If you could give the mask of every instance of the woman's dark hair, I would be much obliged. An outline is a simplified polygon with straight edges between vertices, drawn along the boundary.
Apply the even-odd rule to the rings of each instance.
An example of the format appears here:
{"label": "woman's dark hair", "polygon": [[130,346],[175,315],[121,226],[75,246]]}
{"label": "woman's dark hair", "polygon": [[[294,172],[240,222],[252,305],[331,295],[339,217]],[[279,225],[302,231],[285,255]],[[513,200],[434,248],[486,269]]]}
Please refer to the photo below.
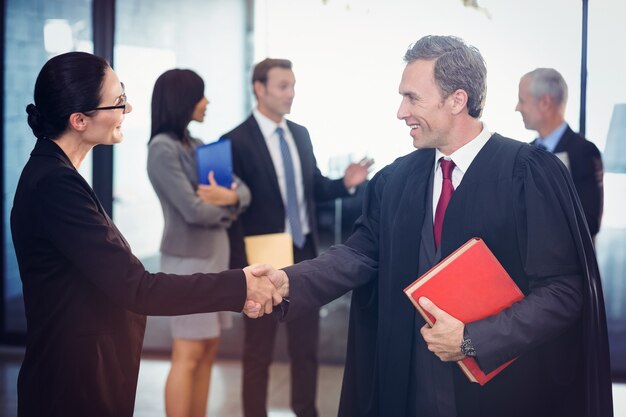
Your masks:
{"label": "woman's dark hair", "polygon": [[68,52],[52,58],[44,64],[36,80],[34,92],[34,104],[29,104],[26,108],[28,115],[28,123],[37,138],[44,138],[55,139],[65,131],[68,125],[69,117],[72,113],[81,112],[97,107],[101,98],[101,90],[106,71],[109,65],[103,58],[84,52]]}
{"label": "woman's dark hair", "polygon": [[192,70],[184,69],[173,69],[165,72],[156,80],[152,96],[152,106],[151,135],[150,140],[159,133],[168,133],[173,134],[175,139],[184,143],[188,141],[187,126],[191,122],[195,106],[204,96],[204,83],[201,77]]}

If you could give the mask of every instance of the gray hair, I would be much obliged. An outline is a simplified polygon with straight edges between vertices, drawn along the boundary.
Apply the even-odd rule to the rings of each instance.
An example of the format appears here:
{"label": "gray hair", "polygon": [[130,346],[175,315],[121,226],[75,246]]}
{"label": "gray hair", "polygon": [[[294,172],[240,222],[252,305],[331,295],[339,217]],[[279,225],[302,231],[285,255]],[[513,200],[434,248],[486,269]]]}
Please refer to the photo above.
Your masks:
{"label": "gray hair", "polygon": [[530,91],[533,97],[537,100],[546,95],[553,98],[556,104],[561,107],[567,103],[568,93],[568,87],[562,75],[556,70],[552,68],[538,68],[528,73],[523,77],[529,77],[530,85]]}
{"label": "gray hair", "polygon": [[435,60],[434,73],[435,80],[441,91],[443,96],[447,97],[458,89],[464,90],[468,96],[468,107],[469,115],[475,118],[480,117],[486,97],[486,80],[487,72],[485,62],[478,49],[465,43],[462,39],[452,36],[439,36],[429,35],[420,39],[411,46],[405,54],[404,61],[409,64],[417,60]]}

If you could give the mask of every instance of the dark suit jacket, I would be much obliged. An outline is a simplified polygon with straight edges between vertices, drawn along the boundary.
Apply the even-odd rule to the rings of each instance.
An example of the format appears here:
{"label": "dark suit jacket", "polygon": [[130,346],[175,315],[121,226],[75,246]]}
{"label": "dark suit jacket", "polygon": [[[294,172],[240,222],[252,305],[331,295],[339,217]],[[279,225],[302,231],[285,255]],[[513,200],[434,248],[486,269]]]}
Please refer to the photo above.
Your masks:
{"label": "dark suit jacket", "polygon": [[[375,416],[406,417],[416,394],[408,390],[415,378],[413,369],[426,374],[428,383],[416,388],[426,392],[420,408],[427,416],[456,416],[455,405],[464,407],[463,400],[479,401],[483,416],[608,416],[612,407],[606,324],[598,270],[589,234],[581,233],[585,222],[569,175],[555,156],[520,142],[494,135],[478,154],[451,198],[444,220],[441,245],[442,258],[473,237],[482,237],[527,297],[502,313],[466,326],[476,348],[479,364],[487,372],[519,354],[519,358],[483,388],[455,376],[456,364],[442,361],[428,352],[419,331],[424,322],[402,291],[417,277],[419,269],[420,236],[428,202],[426,196],[434,160],[434,150],[426,149],[413,152],[380,171],[368,185],[362,215],[346,244],[333,247],[316,259],[285,268],[290,280],[290,307],[287,319],[295,319],[301,312],[326,303],[353,288],[347,356],[340,407],[340,416]],[[415,364],[415,354],[420,345],[423,350],[422,361]],[[458,387],[473,395],[460,399],[456,393]]]}
{"label": "dark suit jacket", "polygon": [[[285,209],[273,163],[263,135],[254,116],[250,115],[244,122],[223,136],[231,140],[233,149],[233,164],[236,175],[249,187],[252,197],[251,204],[230,229],[231,247],[231,267],[241,267],[247,265],[243,243],[243,236],[285,232]],[[287,125],[295,141],[301,163],[304,193],[311,234],[317,248],[316,202],[349,195],[341,179],[332,180],[323,176],[317,166],[308,130],[302,126],[287,120]]]}
{"label": "dark suit jacket", "polygon": [[59,146],[51,140],[41,139],[37,143],[20,177],[11,214],[11,229],[22,281],[27,322],[27,343],[25,356],[18,379],[18,416],[23,417],[61,416],[132,417],[138,372],[146,319],[144,315],[173,315],[224,310],[241,311],[246,295],[246,283],[242,271],[182,276],[147,272],[103,209],[91,188],[76,170]]}
{"label": "dark suit jacket", "polygon": [[576,133],[568,126],[554,150],[554,153],[566,152],[568,156],[571,175],[584,211],[591,236],[593,237],[599,232],[603,210],[603,165],[600,152],[594,144]]}

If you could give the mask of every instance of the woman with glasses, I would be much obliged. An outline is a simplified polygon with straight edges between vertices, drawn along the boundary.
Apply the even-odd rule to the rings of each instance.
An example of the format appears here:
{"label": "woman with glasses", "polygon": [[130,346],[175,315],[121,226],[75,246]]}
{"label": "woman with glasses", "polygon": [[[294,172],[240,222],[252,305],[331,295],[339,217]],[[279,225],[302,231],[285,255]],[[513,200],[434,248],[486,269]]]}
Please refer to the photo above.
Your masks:
{"label": "woman with glasses", "polygon": [[[204,93],[204,83],[201,77],[193,71],[184,69],[172,69],[162,74],[156,81],[152,97],[152,125],[147,167],[150,180],[160,201],[165,219],[161,247],[161,270],[172,273],[187,274],[195,271],[212,272],[228,269],[229,253],[229,243],[227,231],[234,217],[250,204],[250,193],[247,187],[236,178],[232,188],[227,188],[216,184],[213,175],[209,174],[209,185],[199,184],[195,151],[202,142],[189,134],[188,125],[193,121],[201,123],[204,119],[208,101]],[[231,326],[232,318],[227,312],[218,312],[172,317],[171,326],[173,339],[171,368],[166,382],[165,395],[167,417],[205,417],[211,371],[217,351],[221,329]]]}
{"label": "woman with glasses", "polygon": [[33,104],[27,105],[28,121],[37,141],[18,183],[11,215],[11,230],[22,281],[27,323],[26,351],[18,379],[18,416],[109,417],[132,417],[138,372],[146,319],[145,315],[172,315],[219,311],[245,311],[253,317],[271,311],[272,297],[278,302],[280,298],[266,278],[256,278],[248,271],[236,270],[180,276],[162,273],[149,273],[132,253],[128,244],[102,207],[93,190],[76,170],[94,145],[115,145],[123,140],[122,126],[125,116],[132,111],[118,77],[105,60],[87,53],[73,52],[54,57],[44,65],[36,80]]}

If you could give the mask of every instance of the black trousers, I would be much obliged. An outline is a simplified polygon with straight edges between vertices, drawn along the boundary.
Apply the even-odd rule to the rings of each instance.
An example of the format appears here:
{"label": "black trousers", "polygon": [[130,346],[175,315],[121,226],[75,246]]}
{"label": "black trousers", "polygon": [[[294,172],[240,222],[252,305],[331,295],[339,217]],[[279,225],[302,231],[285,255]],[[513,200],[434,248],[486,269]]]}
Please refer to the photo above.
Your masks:
{"label": "black trousers", "polygon": [[[315,405],[317,384],[319,328],[319,309],[315,309],[297,319],[286,323],[288,350],[291,368],[291,406],[297,417],[317,417],[317,410]],[[276,334],[279,324],[275,317],[271,315],[265,315],[259,319],[250,319],[244,316],[245,336],[243,359],[243,385],[242,389],[244,417],[267,417],[267,402],[269,375],[269,367],[272,360]],[[295,263],[315,257],[315,249],[310,234],[306,240],[305,246],[301,249],[294,247],[294,259]]]}

